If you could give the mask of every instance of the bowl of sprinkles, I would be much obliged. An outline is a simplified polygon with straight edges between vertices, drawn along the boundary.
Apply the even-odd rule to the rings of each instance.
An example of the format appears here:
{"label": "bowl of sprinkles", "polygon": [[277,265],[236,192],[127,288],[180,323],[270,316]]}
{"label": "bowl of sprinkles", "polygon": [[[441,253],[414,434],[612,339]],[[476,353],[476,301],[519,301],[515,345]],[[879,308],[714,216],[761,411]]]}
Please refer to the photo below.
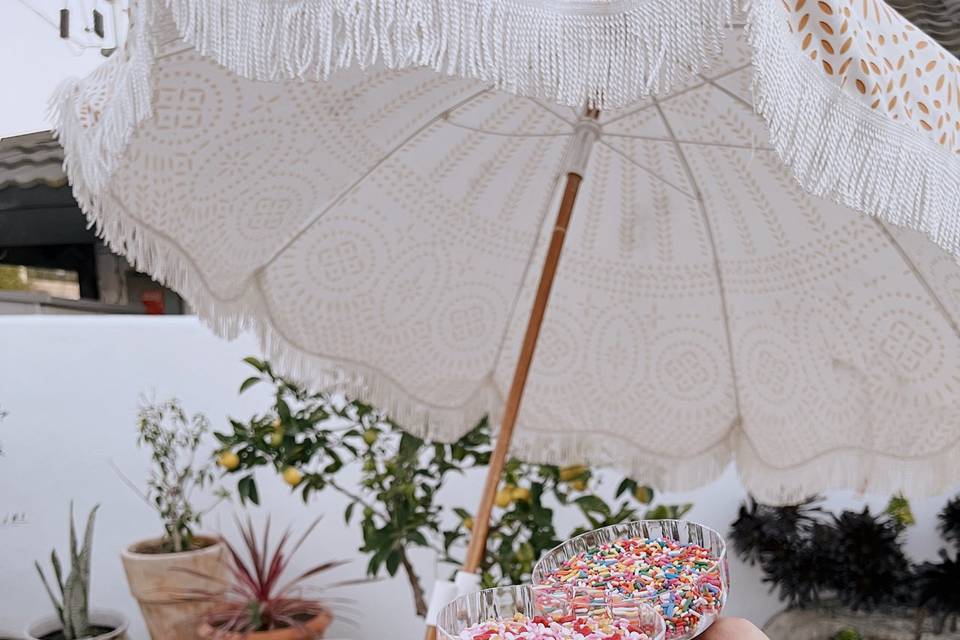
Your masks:
{"label": "bowl of sprinkles", "polygon": [[664,640],[666,628],[663,618],[648,603],[633,599],[595,594],[574,596],[574,591],[565,587],[528,586],[527,585],[489,589],[459,597],[444,607],[439,613],[436,626],[439,640]]}
{"label": "bowl of sprinkles", "polygon": [[648,520],[621,524],[590,531],[565,542],[544,555],[533,569],[533,583],[572,592],[576,601],[601,593],[608,598],[620,597],[649,603],[665,620],[667,640],[688,640],[702,634],[719,616],[728,596],[729,580],[725,542],[718,532],[697,523],[675,520]]}

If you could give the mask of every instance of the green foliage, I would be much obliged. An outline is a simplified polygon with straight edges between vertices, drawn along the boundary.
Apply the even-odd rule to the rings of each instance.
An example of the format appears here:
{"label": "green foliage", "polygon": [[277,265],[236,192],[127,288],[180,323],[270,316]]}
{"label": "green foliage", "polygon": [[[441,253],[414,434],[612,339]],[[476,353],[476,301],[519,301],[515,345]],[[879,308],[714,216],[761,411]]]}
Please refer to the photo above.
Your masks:
{"label": "green foliage", "polygon": [[87,519],[82,546],[78,547],[73,512],[73,506],[71,502],[70,511],[69,541],[70,547],[70,571],[64,582],[62,566],[56,551],[52,551],[50,557],[57,594],[53,591],[39,562],[34,562],[44,587],[61,621],[64,640],[73,640],[90,637],[89,616],[90,567],[90,559],[92,551],[92,539],[96,513],[100,505],[92,509]]}
{"label": "green foliage", "polygon": [[841,630],[836,633],[830,640],[862,640],[862,636],[856,629],[848,627]]}
{"label": "green foliage", "polygon": [[159,403],[142,403],[138,415],[138,444],[149,448],[153,465],[147,483],[146,502],[159,513],[164,528],[163,550],[167,552],[179,552],[190,549],[193,544],[195,528],[200,526],[203,514],[210,509],[198,510],[191,501],[194,491],[210,484],[214,478],[214,462],[206,458],[198,459],[197,453],[201,443],[210,429],[209,420],[200,413],[189,418],[175,398]]}
{"label": "green foliage", "polygon": [[891,497],[887,505],[884,513],[892,518],[900,527],[909,527],[915,525],[916,521],[911,508],[909,501],[901,492]]}
{"label": "green foliage", "polygon": [[[241,384],[241,392],[257,384],[269,384],[274,392],[272,409],[245,422],[231,419],[232,431],[215,434],[223,451],[236,453],[239,463],[227,472],[238,476],[238,492],[242,501],[259,502],[254,469],[268,466],[281,473],[294,468],[302,473],[294,487],[306,502],[314,493],[329,489],[344,495],[349,500],[343,517],[347,524],[359,523],[363,537],[361,551],[369,557],[367,571],[371,576],[384,572],[393,576],[402,568],[410,580],[418,613],[425,613],[426,605],[419,580],[407,558],[412,548],[432,549],[443,562],[459,566],[472,524],[472,513],[461,506],[451,506],[439,495],[451,476],[488,466],[491,453],[490,427],[485,420],[455,443],[432,442],[407,434],[380,412],[361,402],[339,399],[325,393],[311,393],[276,374],[268,363],[249,357],[245,360],[258,372]],[[513,458],[507,463],[481,569],[483,586],[527,582],[534,564],[542,553],[581,531],[646,517],[681,517],[692,505],[652,506],[653,491],[626,477],[619,484],[613,502],[596,495],[598,480],[589,468],[530,464]],[[554,525],[557,508],[577,511],[583,523],[573,531],[560,533]],[[360,490],[354,491],[337,481],[344,468],[360,466]]]}

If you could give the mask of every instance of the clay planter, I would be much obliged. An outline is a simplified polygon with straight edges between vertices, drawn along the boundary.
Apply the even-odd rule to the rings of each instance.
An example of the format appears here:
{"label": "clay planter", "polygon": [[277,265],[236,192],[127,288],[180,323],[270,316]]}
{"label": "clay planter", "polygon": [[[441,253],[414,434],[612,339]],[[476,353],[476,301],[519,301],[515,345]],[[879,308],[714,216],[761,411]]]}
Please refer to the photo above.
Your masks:
{"label": "clay planter", "polygon": [[148,553],[144,551],[159,548],[160,539],[145,540],[130,546],[121,555],[130,591],[138,602],[152,640],[192,640],[198,623],[208,611],[210,604],[201,600],[188,600],[184,597],[189,590],[200,589],[210,591],[222,590],[223,586],[180,570],[185,569],[219,577],[225,580],[229,575],[225,548],[216,537],[196,536],[195,541],[206,546],[197,549],[178,553]]}
{"label": "clay planter", "polygon": [[325,637],[324,633],[332,621],[332,614],[325,612],[318,615],[304,623],[305,630],[294,628],[289,628],[249,633],[228,633],[217,636],[214,628],[204,622],[198,630],[196,636],[202,640],[210,640],[217,637],[217,640],[311,640]]}
{"label": "clay planter", "polygon": [[[105,609],[91,609],[89,617],[90,624],[94,626],[108,628],[112,630],[93,636],[89,636],[89,640],[128,640],[127,630],[128,624],[126,619],[121,613]],[[42,640],[47,636],[62,630],[62,626],[58,616],[51,615],[40,619],[27,627],[24,633],[24,637],[30,640]]]}

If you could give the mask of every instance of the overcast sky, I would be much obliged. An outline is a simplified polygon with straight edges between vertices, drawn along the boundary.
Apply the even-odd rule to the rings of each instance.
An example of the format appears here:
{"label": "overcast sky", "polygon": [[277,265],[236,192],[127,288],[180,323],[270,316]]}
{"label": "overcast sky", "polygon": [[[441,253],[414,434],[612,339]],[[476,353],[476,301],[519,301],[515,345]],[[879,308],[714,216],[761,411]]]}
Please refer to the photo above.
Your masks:
{"label": "overcast sky", "polygon": [[[105,60],[97,48],[82,49],[75,44],[69,45],[60,39],[55,25],[65,0],[0,0],[0,138],[49,128],[46,113],[47,100],[62,80],[69,77],[83,77]],[[95,6],[109,17],[111,8],[108,0],[69,0],[67,4],[71,10],[72,24],[71,34],[78,42],[85,37],[81,21],[90,14]]]}

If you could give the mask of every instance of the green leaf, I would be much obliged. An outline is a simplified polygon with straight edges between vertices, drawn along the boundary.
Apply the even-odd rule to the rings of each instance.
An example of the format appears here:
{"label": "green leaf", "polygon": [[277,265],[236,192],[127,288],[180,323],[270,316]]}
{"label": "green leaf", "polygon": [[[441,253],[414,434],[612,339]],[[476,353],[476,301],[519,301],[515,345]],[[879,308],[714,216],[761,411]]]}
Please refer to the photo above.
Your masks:
{"label": "green leaf", "polygon": [[411,542],[424,547],[428,547],[429,545],[426,539],[422,533],[415,530],[407,534],[407,539]]}
{"label": "green leaf", "polygon": [[610,515],[610,510],[607,504],[600,498],[594,495],[586,495],[577,498],[573,501],[582,508],[587,513],[597,513],[603,515]]}
{"label": "green leaf", "polygon": [[345,510],[344,516],[345,524],[349,525],[351,520],[354,509],[358,503],[354,502],[348,505]]}
{"label": "green leaf", "polygon": [[615,494],[615,498],[619,498],[623,494],[627,492],[633,492],[637,486],[636,482],[629,478],[624,478],[618,486]]}
{"label": "green leaf", "polygon": [[397,550],[391,551],[386,560],[386,568],[389,575],[394,576],[398,570],[401,560],[401,553]]}
{"label": "green leaf", "polygon": [[254,376],[248,378],[241,383],[238,394],[239,393],[241,394],[249,388],[261,381],[261,377]]}
{"label": "green leaf", "polygon": [[247,501],[249,501],[255,505],[259,505],[259,496],[257,486],[254,478],[252,475],[248,475],[238,481],[238,492],[241,499],[241,504],[243,504]]}
{"label": "green leaf", "polygon": [[263,372],[266,370],[266,366],[264,362],[254,357],[247,357],[242,360],[259,371]]}

